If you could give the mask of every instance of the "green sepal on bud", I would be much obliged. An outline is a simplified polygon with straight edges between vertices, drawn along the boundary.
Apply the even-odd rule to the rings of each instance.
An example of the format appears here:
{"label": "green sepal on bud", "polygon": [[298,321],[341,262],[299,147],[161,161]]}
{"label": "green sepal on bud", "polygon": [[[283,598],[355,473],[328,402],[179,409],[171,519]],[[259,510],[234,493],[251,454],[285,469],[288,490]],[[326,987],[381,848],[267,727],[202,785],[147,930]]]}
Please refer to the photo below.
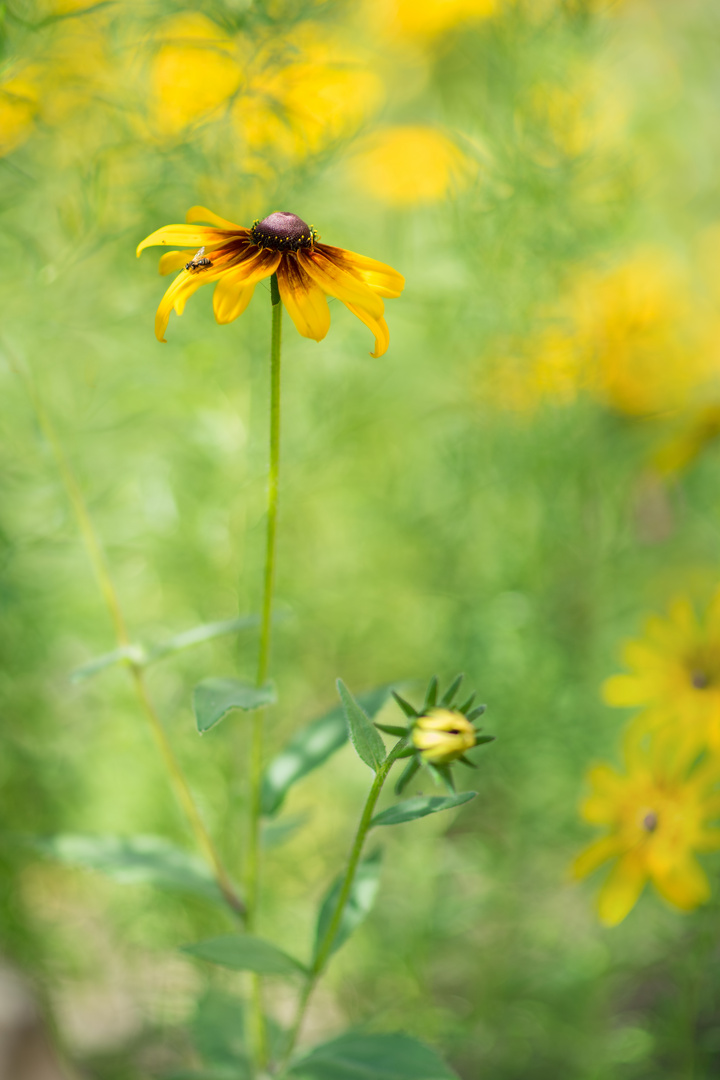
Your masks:
{"label": "green sepal on bud", "polygon": [[458,675],[438,701],[439,693],[438,679],[436,675],[430,680],[421,711],[393,690],[393,697],[410,722],[406,730],[398,726],[379,724],[375,725],[386,733],[408,741],[409,745],[398,744],[392,754],[394,759],[411,758],[396,785],[396,793],[400,794],[413,778],[421,766],[425,766],[436,781],[451,791],[455,790],[451,767],[456,761],[471,768],[478,768],[465,754],[470,750],[494,740],[494,736],[481,735],[473,722],[485,713],[487,705],[475,705],[476,695],[475,691],[458,707],[452,707],[464,676]]}

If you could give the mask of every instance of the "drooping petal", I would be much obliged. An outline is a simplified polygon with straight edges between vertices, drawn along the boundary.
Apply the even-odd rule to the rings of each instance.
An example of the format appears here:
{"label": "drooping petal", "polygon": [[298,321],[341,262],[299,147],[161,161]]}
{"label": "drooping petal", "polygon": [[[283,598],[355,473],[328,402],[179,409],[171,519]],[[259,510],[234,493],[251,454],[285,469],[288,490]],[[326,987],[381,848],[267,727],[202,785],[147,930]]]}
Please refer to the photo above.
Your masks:
{"label": "drooping petal", "polygon": [[203,284],[202,278],[183,270],[173,281],[164,295],[157,310],[155,321],[155,334],[158,340],[162,342],[166,340],[164,336],[171,312],[174,308],[178,314],[182,314],[186,300],[191,295]]}
{"label": "drooping petal", "polygon": [[647,873],[643,862],[636,852],[628,852],[620,858],[609,874],[600,891],[598,898],[598,912],[601,922],[608,926],[618,925],[629,913],[635,905],[644,887],[647,877]]}
{"label": "drooping petal", "polygon": [[357,253],[328,245],[318,244],[315,248],[328,255],[331,259],[360,277],[370,288],[387,298],[397,298],[401,293],[406,282],[402,275],[389,265]]}
{"label": "drooping petal", "polygon": [[577,879],[582,879],[592,873],[604,863],[619,854],[621,847],[619,838],[613,834],[598,839],[576,857],[572,864],[571,871],[573,876]]}
{"label": "drooping petal", "polygon": [[319,342],[326,336],[330,326],[330,312],[324,292],[303,269],[295,258],[286,255],[281,261],[277,270],[278,282],[281,298],[296,328],[301,335]]}
{"label": "drooping petal", "polygon": [[366,310],[363,307],[345,302],[345,306],[372,331],[375,337],[375,351],[369,354],[375,358],[378,358],[386,352],[389,345],[389,331],[385,319],[381,317],[376,319]]}
{"label": "drooping petal", "polygon": [[378,320],[382,318],[384,306],[381,298],[362,281],[353,274],[334,262],[320,251],[316,250],[298,252],[298,262],[321,289],[328,295],[338,298],[344,303],[362,306],[372,317]]}
{"label": "drooping petal", "polygon": [[237,265],[223,273],[219,278],[213,297],[213,305],[216,321],[221,324],[229,323],[242,314],[250,300],[255,286],[258,281],[268,277],[276,270],[281,258],[280,253],[260,249],[256,249],[250,256]]}
{"label": "drooping petal", "polygon": [[200,246],[216,245],[232,237],[234,234],[225,230],[189,224],[174,224],[162,227],[149,235],[137,246],[136,253],[139,256],[143,250],[151,246],[171,246],[188,247],[193,246],[196,251]]}
{"label": "drooping petal", "polygon": [[207,222],[224,230],[230,230],[237,233],[248,233],[251,231],[246,228],[221,217],[202,205],[195,205],[188,210],[186,217],[186,223]]}
{"label": "drooping petal", "polygon": [[706,873],[692,854],[687,854],[666,871],[653,874],[653,883],[658,892],[674,906],[684,911],[691,911],[710,898],[710,887]]}
{"label": "drooping petal", "polygon": [[160,257],[159,264],[159,274],[163,276],[175,271],[183,269],[189,261],[191,261],[196,253],[196,249],[192,248],[183,250],[166,252]]}

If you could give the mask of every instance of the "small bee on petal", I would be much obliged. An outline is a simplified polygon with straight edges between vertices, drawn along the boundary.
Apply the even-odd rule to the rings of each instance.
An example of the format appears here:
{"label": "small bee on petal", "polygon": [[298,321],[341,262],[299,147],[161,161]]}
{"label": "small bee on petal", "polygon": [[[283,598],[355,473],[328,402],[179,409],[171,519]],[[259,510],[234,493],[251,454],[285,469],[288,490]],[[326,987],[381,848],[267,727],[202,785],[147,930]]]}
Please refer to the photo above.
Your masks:
{"label": "small bee on petal", "polygon": [[204,256],[205,248],[203,245],[188,263],[185,264],[185,270],[193,272],[205,268],[210,267],[212,264],[210,259]]}

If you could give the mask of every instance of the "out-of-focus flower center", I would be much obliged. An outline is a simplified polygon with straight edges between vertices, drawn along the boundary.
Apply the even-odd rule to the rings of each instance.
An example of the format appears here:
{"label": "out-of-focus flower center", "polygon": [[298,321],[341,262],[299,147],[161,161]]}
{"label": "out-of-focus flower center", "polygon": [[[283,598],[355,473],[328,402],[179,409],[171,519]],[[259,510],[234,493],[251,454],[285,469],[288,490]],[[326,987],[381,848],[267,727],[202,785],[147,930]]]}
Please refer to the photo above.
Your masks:
{"label": "out-of-focus flower center", "polygon": [[656,812],[651,810],[649,811],[643,816],[642,823],[643,828],[648,832],[652,833],[658,828],[658,816]]}
{"label": "out-of-focus flower center", "polygon": [[302,248],[312,247],[315,237],[314,230],[295,214],[283,211],[279,211],[271,214],[261,221],[254,223],[251,230],[254,241],[261,247],[279,251],[296,251]]}

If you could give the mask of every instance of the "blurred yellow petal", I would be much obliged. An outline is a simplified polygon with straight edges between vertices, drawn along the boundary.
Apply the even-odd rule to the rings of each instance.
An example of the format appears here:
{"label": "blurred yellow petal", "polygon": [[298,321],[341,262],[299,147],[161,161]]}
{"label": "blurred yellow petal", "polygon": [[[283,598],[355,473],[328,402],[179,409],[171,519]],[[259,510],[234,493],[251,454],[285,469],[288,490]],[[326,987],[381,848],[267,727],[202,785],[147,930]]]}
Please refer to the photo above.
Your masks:
{"label": "blurred yellow petal", "polygon": [[186,213],[186,222],[190,223],[207,222],[224,230],[228,230],[240,235],[245,234],[250,235],[250,230],[221,217],[205,207],[200,205],[195,205]]}
{"label": "blurred yellow petal", "polygon": [[622,922],[638,901],[647,879],[647,873],[641,858],[634,852],[629,852],[621,857],[611,871],[601,889],[598,898],[598,912],[601,922],[607,926],[614,926]]}
{"label": "blurred yellow petal", "polygon": [[685,858],[672,865],[666,872],[653,874],[653,882],[658,892],[668,901],[676,907],[684,911],[691,911],[710,898],[710,885],[706,874],[695,858],[688,854]]}
{"label": "blurred yellow petal", "polygon": [[385,319],[381,316],[378,320],[362,307],[345,302],[345,306],[372,331],[375,338],[375,351],[369,354],[375,358],[379,358],[386,352],[389,345],[389,331]]}
{"label": "blurred yellow petal", "polygon": [[645,680],[629,675],[616,675],[605,680],[602,685],[602,697],[607,704],[616,707],[631,707],[645,704],[648,700],[648,688]]}
{"label": "blurred yellow petal", "polygon": [[330,312],[324,292],[309,276],[296,260],[288,258],[278,268],[278,282],[281,298],[298,332],[304,337],[319,341],[325,337],[330,327]]}
{"label": "blurred yellow petal", "polygon": [[472,171],[471,162],[446,135],[434,127],[412,126],[398,126],[378,132],[366,139],[361,148],[349,161],[348,168],[354,180],[375,198],[390,205],[414,205],[440,201],[466,186]]}
{"label": "blurred yellow petal", "polygon": [[355,304],[360,306],[376,319],[381,319],[384,311],[382,299],[354,275],[338,266],[319,250],[309,252],[302,250],[298,253],[298,262],[305,271],[326,294],[337,298],[347,304]]}
{"label": "blurred yellow petal", "polygon": [[622,849],[617,836],[610,835],[597,840],[574,859],[571,869],[572,875],[578,880],[587,877],[607,861],[619,854]]}

